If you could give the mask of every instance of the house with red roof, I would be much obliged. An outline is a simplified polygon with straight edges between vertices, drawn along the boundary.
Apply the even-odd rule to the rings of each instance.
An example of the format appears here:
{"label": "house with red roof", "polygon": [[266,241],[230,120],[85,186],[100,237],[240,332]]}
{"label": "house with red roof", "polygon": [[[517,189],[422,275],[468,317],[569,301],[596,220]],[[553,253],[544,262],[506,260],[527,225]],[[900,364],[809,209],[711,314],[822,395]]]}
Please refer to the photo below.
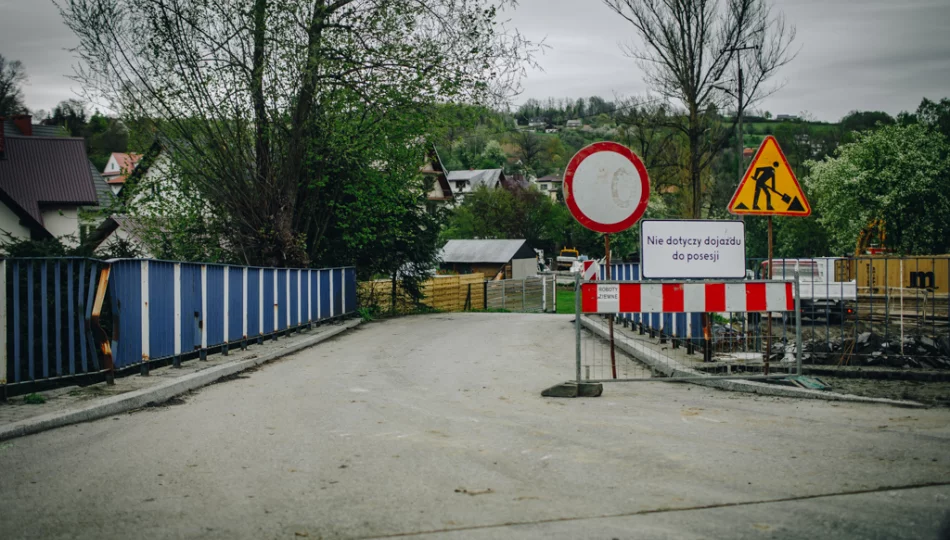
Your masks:
{"label": "house with red roof", "polygon": [[113,194],[118,196],[128,177],[134,170],[143,157],[142,154],[130,153],[123,153],[113,152],[104,169],[102,175],[109,186]]}

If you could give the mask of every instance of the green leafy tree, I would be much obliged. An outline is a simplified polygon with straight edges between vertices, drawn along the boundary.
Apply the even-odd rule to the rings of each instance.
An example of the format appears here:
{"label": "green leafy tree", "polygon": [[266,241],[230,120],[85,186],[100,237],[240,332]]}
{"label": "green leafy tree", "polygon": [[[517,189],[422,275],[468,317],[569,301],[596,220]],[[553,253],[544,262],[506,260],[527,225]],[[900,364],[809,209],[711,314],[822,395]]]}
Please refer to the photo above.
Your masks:
{"label": "green leafy tree", "polygon": [[[394,167],[391,161],[378,162],[376,148],[409,145],[430,132],[425,122],[438,103],[455,100],[486,104],[511,95],[536,47],[498,20],[507,1],[467,0],[333,0],[146,0],[71,0],[59,3],[65,22],[79,38],[78,53],[84,66],[77,77],[92,91],[104,96],[130,125],[151,119],[153,132],[166,143],[176,166],[214,213],[227,223],[222,244],[240,250],[253,264],[300,265],[345,258],[355,254],[327,252],[343,207],[349,202],[351,183],[374,177],[370,169]],[[414,132],[385,132],[411,118]]]}
{"label": "green leafy tree", "polygon": [[860,230],[873,219],[884,219],[888,233],[888,245],[902,253],[922,255],[944,253],[950,250],[950,162],[946,137],[919,123],[905,126],[893,125],[858,134],[855,142],[841,146],[835,157],[807,164],[811,171],[806,183],[813,205],[820,213],[819,221],[828,230],[831,247],[837,253],[852,252]]}

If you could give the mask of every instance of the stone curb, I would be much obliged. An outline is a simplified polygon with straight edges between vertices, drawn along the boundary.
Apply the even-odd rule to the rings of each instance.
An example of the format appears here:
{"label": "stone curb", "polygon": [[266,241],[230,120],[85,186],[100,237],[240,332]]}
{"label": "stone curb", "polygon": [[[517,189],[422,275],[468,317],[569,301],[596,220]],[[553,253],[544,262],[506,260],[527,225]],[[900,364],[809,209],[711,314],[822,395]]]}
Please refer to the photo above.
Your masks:
{"label": "stone curb", "polygon": [[95,420],[136,409],[152,404],[161,403],[181,394],[206,386],[223,378],[297,352],[310,347],[357,326],[362,322],[358,318],[327,331],[286,346],[249,359],[239,360],[183,376],[151,387],[101,399],[82,407],[50,413],[29,418],[0,427],[0,441],[16,438],[68,425]]}
{"label": "stone curb", "polygon": [[[690,383],[730,391],[753,393],[761,395],[780,397],[799,398],[881,404],[911,408],[927,408],[927,405],[912,401],[894,400],[883,398],[875,398],[817,390],[778,386],[758,381],[728,380],[717,380],[710,378],[710,380],[685,381]],[[616,347],[667,376],[686,377],[703,377],[702,373],[684,366],[650,349],[638,349],[620,340],[615,340]],[[603,325],[584,316],[581,320],[584,327],[599,336],[606,339],[608,335],[607,325]]]}

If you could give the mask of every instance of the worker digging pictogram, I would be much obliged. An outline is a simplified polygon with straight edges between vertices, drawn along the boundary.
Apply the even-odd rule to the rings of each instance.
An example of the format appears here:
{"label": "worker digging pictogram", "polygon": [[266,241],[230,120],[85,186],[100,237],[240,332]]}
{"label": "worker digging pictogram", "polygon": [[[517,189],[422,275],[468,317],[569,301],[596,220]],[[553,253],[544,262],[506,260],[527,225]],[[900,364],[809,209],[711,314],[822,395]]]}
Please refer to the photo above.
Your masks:
{"label": "worker digging pictogram", "polygon": [[799,183],[774,137],[770,136],[764,140],[746,174],[737,189],[729,205],[729,211],[734,214],[808,216],[811,212],[810,207]]}

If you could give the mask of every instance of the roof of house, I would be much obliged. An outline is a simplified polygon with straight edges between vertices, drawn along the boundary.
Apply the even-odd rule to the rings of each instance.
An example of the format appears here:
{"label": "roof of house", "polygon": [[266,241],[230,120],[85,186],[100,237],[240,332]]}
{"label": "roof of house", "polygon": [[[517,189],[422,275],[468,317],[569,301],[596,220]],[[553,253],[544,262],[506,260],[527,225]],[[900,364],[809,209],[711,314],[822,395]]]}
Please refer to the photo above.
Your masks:
{"label": "roof of house", "polygon": [[143,155],[136,153],[126,153],[112,152],[111,157],[116,159],[117,163],[120,168],[120,170],[128,172],[135,168],[135,167]]}
{"label": "roof of house", "polygon": [[517,258],[536,258],[536,253],[527,245],[527,241],[522,239],[514,240],[449,240],[442,250],[440,258],[444,263],[498,263],[503,264]]}
{"label": "roof of house", "polygon": [[63,138],[11,136],[6,135],[5,159],[0,160],[0,191],[39,225],[43,225],[40,204],[99,205],[99,200],[85,148],[85,140],[78,138]]}
{"label": "roof of house", "polygon": [[136,167],[144,154],[130,153],[125,153],[113,152],[110,157],[115,159],[120,170],[116,172],[102,173],[108,184],[124,184],[129,175]]}
{"label": "roof of house", "polygon": [[124,230],[136,244],[145,245],[143,238],[146,230],[145,226],[130,216],[122,214],[114,214],[105,219],[89,236],[86,240],[86,244],[91,246],[94,249],[98,248],[112,233],[118,229]]}
{"label": "roof of house", "polygon": [[536,182],[562,182],[563,178],[557,174],[550,174],[552,175],[547,175],[536,179]]}
{"label": "roof of house", "polygon": [[[108,206],[111,202],[113,196],[109,187],[106,181],[91,161],[87,160],[92,177],[95,190],[97,194],[98,202],[99,206]],[[64,126],[55,125],[33,124],[31,126],[33,137],[58,138],[70,138],[69,133]],[[7,136],[16,135],[23,135],[22,131],[18,128],[12,119],[8,117],[3,120],[4,128],[4,132]]]}
{"label": "roof of house", "polygon": [[[55,125],[31,124],[32,136],[43,137],[70,137],[69,133],[63,126]],[[16,125],[12,117],[6,117],[3,119],[4,131],[7,135],[22,135],[26,136]]]}
{"label": "roof of house", "polygon": [[503,175],[502,169],[484,169],[482,170],[472,170],[452,171],[448,173],[447,178],[448,182],[455,182],[463,180],[469,181],[472,188],[482,185],[491,188],[497,185]]}

